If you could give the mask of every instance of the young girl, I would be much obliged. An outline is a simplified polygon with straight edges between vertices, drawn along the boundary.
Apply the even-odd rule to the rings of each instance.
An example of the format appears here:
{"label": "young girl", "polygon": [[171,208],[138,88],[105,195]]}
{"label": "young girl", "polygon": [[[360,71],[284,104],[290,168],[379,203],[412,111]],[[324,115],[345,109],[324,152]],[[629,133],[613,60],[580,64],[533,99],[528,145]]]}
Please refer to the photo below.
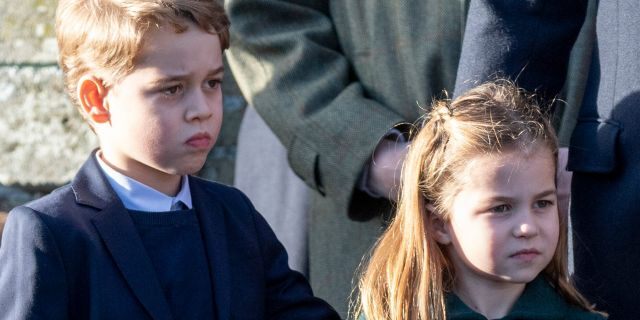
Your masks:
{"label": "young girl", "polygon": [[480,85],[453,101],[440,101],[435,103],[424,124],[413,141],[403,169],[401,196],[395,218],[376,246],[359,284],[360,294],[359,314],[368,320],[391,319],[603,319],[569,281],[567,263],[567,217],[558,215],[555,178],[557,154],[557,141],[552,128],[532,96],[525,93],[506,80]]}

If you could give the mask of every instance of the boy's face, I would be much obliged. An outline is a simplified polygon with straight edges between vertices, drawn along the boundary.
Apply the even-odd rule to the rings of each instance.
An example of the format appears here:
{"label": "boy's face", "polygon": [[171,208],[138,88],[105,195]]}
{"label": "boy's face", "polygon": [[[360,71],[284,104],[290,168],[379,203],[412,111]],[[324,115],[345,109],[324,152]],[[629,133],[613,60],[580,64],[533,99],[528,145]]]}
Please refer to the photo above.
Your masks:
{"label": "boy's face", "polygon": [[223,75],[222,52],[218,36],[207,33],[191,23],[184,33],[176,33],[172,26],[165,25],[146,34],[143,47],[135,62],[135,69],[107,90],[105,101],[109,114],[109,121],[94,126],[99,137],[104,160],[123,173],[137,180],[166,193],[176,192],[181,175],[194,173],[201,169],[216,140],[222,122],[222,98],[221,83]]}

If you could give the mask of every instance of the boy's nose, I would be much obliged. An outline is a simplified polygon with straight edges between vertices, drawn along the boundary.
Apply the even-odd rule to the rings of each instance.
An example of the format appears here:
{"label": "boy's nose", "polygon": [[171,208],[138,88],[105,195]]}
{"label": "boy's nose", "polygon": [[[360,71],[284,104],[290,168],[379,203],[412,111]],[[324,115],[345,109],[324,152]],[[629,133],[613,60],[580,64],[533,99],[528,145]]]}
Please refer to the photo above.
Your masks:
{"label": "boy's nose", "polygon": [[196,91],[192,94],[192,98],[188,100],[189,106],[188,105],[186,116],[188,121],[197,120],[203,120],[208,118],[213,115],[213,103],[215,103],[212,98],[200,90],[193,90]]}

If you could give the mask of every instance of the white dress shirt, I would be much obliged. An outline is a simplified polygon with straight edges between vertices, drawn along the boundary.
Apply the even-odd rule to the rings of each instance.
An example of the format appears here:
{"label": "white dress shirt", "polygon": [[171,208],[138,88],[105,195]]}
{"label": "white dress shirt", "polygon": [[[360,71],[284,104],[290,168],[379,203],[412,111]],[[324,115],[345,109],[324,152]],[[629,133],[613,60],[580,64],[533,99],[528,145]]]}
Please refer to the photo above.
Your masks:
{"label": "white dress shirt", "polygon": [[181,200],[190,210],[192,207],[192,202],[187,175],[182,176],[181,183],[181,188],[175,197],[171,197],[142,183],[120,173],[112,168],[102,160],[100,156],[101,152],[99,150],[95,155],[98,162],[102,170],[105,174],[110,184],[127,209],[132,210],[152,212],[163,212],[170,211],[173,205]]}

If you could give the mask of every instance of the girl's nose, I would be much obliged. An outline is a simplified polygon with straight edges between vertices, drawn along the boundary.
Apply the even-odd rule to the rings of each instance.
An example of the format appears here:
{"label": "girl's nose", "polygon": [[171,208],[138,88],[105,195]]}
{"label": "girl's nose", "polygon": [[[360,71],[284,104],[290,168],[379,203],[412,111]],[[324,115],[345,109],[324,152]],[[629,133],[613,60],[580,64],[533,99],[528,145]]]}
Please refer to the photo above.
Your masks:
{"label": "girl's nose", "polygon": [[528,238],[536,236],[538,233],[538,229],[533,221],[529,218],[524,221],[522,221],[515,226],[514,229],[514,233],[513,231],[514,236],[519,237]]}

